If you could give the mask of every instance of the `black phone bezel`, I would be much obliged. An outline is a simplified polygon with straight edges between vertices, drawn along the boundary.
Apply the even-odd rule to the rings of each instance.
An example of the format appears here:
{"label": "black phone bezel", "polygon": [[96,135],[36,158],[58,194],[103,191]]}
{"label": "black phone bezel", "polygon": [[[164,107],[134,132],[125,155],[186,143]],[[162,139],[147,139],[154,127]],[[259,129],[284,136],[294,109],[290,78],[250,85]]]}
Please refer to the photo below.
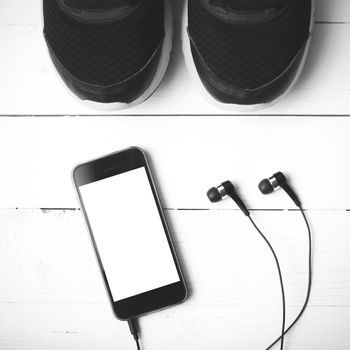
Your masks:
{"label": "black phone bezel", "polygon": [[[144,151],[137,147],[133,147],[78,165],[73,171],[73,179],[84,215],[93,245],[113,310],[116,317],[121,320],[128,320],[134,318],[165,308],[181,303],[186,299],[188,293],[180,266],[165,219],[160,202],[147,161]],[[169,285],[118,301],[114,301],[103,266],[89,221],[80,192],[79,187],[94,182],[136,169],[144,167],[146,171],[149,182],[158,211],[173,258],[180,280],[180,281]]]}

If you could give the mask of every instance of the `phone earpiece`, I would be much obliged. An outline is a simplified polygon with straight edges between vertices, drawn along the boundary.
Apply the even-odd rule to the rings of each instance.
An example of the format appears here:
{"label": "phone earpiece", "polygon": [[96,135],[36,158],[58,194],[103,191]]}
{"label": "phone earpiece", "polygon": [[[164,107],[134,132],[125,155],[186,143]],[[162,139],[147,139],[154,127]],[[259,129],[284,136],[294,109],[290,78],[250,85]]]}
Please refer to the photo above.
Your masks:
{"label": "phone earpiece", "polygon": [[271,193],[275,190],[274,189],[269,179],[265,179],[261,181],[258,186],[262,194],[266,195]]}
{"label": "phone earpiece", "polygon": [[258,187],[262,194],[266,195],[271,193],[275,191],[276,189],[281,188],[285,191],[294,202],[295,203],[297,207],[301,207],[301,202],[296,194],[289,185],[288,185],[286,176],[281,172],[277,172],[271,177],[267,179],[263,179],[259,184]]}
{"label": "phone earpiece", "polygon": [[276,173],[271,177],[267,179],[263,179],[259,184],[258,186],[262,194],[266,195],[271,193],[273,192],[284,184],[286,183],[286,178],[283,173],[279,172],[277,173]]}
{"label": "phone earpiece", "polygon": [[244,203],[237,193],[233,184],[229,181],[224,181],[220,186],[211,188],[207,193],[207,197],[212,203],[216,203],[228,197],[235,201],[235,202],[242,211],[246,216],[250,216],[250,215],[249,211]]}
{"label": "phone earpiece", "polygon": [[223,196],[219,188],[223,186],[218,186],[220,187],[213,187],[207,191],[207,196],[211,203],[216,203],[222,200],[223,198]]}
{"label": "phone earpiece", "polygon": [[236,193],[234,185],[229,181],[224,181],[220,186],[211,188],[207,193],[207,195],[209,199],[212,203],[216,203]]}

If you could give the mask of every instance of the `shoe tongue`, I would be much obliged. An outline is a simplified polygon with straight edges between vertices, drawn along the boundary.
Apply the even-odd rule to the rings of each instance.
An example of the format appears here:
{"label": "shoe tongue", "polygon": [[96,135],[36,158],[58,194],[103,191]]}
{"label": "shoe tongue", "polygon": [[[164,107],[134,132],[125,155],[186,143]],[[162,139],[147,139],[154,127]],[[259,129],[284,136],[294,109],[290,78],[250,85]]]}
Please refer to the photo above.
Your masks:
{"label": "shoe tongue", "polygon": [[90,10],[94,10],[110,8],[122,7],[129,6],[134,6],[141,0],[64,0],[65,5],[73,9]]}
{"label": "shoe tongue", "polygon": [[209,0],[209,4],[215,7],[219,7],[236,11],[248,12],[253,11],[253,12],[273,9],[277,9],[282,8],[286,0]]}

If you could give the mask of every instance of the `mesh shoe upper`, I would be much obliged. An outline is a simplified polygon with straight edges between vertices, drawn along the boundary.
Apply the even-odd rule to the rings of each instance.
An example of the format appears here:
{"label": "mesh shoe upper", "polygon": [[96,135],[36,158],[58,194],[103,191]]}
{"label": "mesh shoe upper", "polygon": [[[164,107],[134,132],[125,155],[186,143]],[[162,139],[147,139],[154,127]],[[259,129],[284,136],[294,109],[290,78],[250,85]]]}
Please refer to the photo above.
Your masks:
{"label": "mesh shoe upper", "polygon": [[[288,1],[282,0],[282,11],[277,12],[276,16],[266,16],[266,10],[261,20],[257,15],[254,20],[228,21],[212,12],[208,6],[209,1],[197,0],[188,0],[188,30],[191,41],[192,53],[195,59],[196,65],[203,63],[220,82],[242,89],[256,89],[270,82],[280,75],[291,63],[306,42],[309,36],[311,9],[311,0],[292,0]],[[223,11],[233,11],[238,19],[240,14],[237,8],[233,9],[228,6]],[[231,0],[212,0],[209,3],[224,3],[220,6],[225,6]],[[237,4],[240,1],[234,0]]]}
{"label": "mesh shoe upper", "polygon": [[287,0],[207,0],[208,3],[214,6],[218,6],[223,8],[221,9],[230,9],[238,12],[266,10],[270,9],[283,7],[283,6]]}
{"label": "mesh shoe upper", "polygon": [[127,16],[109,23],[85,23],[77,20],[62,11],[56,0],[44,0],[44,20],[45,24],[44,33],[50,49],[62,66],[76,79],[85,83],[100,86],[107,86],[122,82],[133,76],[145,66],[159,46],[164,36],[164,7],[163,0],[141,0],[140,6],[133,12]]}

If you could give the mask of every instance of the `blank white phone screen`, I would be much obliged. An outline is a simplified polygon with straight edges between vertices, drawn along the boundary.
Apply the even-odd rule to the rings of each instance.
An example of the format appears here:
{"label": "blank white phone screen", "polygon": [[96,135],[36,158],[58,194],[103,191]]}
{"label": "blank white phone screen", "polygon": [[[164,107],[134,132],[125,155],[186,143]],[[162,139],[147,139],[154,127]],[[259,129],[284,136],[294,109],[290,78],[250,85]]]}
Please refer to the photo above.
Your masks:
{"label": "blank white phone screen", "polygon": [[81,186],[80,191],[89,222],[109,285],[113,300],[117,301],[181,281],[179,277],[150,185],[145,168],[141,167],[137,169]]}

